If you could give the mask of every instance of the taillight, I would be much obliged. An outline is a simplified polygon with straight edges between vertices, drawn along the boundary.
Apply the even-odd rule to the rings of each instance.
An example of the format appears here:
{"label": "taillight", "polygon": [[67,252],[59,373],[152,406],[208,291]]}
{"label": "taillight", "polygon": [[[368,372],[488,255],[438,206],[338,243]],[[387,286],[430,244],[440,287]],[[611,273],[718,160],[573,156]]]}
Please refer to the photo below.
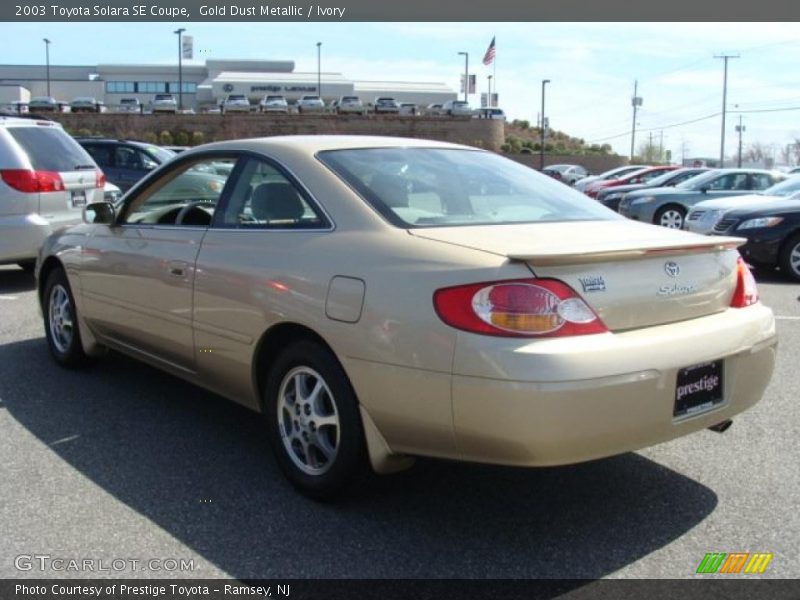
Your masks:
{"label": "taillight", "polygon": [[99,169],[97,169],[96,172],[96,180],[95,187],[98,188],[102,188],[105,186],[106,180],[104,173]]}
{"label": "taillight", "polygon": [[737,260],[736,269],[736,275],[737,279],[736,288],[730,306],[736,308],[743,308],[755,304],[759,299],[756,281],[747,265],[740,255]]}
{"label": "taillight", "polygon": [[570,287],[560,281],[547,279],[525,279],[473,284],[441,289],[435,292],[433,299],[436,312],[446,324],[465,331],[487,335],[509,337],[547,337],[580,335],[606,332],[607,329],[594,312]]}
{"label": "taillight", "polygon": [[0,176],[5,183],[14,189],[21,192],[30,193],[62,191],[65,189],[63,182],[59,173],[50,171],[34,171],[22,169],[8,169],[4,170],[0,170]]}

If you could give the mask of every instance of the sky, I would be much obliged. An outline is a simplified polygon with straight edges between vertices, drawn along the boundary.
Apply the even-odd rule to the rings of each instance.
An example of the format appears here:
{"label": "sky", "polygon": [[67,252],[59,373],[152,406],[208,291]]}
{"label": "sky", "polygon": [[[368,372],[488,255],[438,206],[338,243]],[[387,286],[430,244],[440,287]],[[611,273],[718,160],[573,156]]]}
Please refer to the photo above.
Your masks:
{"label": "sky", "polygon": [[[457,91],[465,63],[461,51],[469,52],[470,72],[478,75],[478,92],[486,91],[488,74],[494,74],[500,104],[510,119],[536,121],[541,108],[541,80],[548,79],[545,111],[551,127],[593,143],[609,143],[620,155],[630,153],[632,117],[631,101],[635,79],[644,102],[638,114],[636,146],[651,135],[673,154],[673,161],[685,157],[719,157],[724,63],[714,55],[738,54],[729,61],[726,140],[726,156],[734,156],[738,139],[735,130],[740,114],[745,127],[744,146],[754,143],[782,148],[800,138],[800,90],[798,72],[800,61],[800,34],[795,23],[274,23],[180,23],[194,39],[197,64],[208,58],[295,60],[295,71],[317,72],[317,42],[322,42],[322,71],[343,73],[349,79],[445,82]],[[0,23],[3,45],[3,64],[43,64],[45,36],[50,39],[50,64],[145,63],[174,64],[177,60],[176,23]],[[492,37],[496,37],[496,64],[486,68],[481,61]],[[469,97],[473,107],[480,104],[478,94]]]}

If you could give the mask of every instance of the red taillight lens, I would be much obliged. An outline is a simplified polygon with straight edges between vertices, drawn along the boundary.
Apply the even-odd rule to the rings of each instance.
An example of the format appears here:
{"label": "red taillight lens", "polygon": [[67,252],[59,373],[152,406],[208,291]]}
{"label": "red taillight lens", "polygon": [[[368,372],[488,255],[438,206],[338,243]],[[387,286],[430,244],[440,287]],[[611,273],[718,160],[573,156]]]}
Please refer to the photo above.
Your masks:
{"label": "red taillight lens", "polygon": [[8,169],[6,170],[0,170],[0,176],[5,183],[14,189],[21,192],[30,193],[62,191],[65,189],[59,172],[43,171],[33,171],[22,169]]}
{"label": "red taillight lens", "polygon": [[105,186],[106,180],[104,173],[99,169],[97,169],[96,172],[96,182],[95,187],[98,188],[102,188]]}
{"label": "red taillight lens", "polygon": [[587,304],[567,285],[557,280],[539,279],[527,279],[473,284],[437,290],[434,294],[434,307],[440,318],[447,324],[458,329],[480,334],[509,337],[546,337],[580,335],[606,332],[607,328]]}
{"label": "red taillight lens", "polygon": [[736,287],[731,303],[731,307],[738,308],[746,307],[755,304],[759,298],[756,282],[748,266],[740,256],[737,260],[736,271],[737,280]]}

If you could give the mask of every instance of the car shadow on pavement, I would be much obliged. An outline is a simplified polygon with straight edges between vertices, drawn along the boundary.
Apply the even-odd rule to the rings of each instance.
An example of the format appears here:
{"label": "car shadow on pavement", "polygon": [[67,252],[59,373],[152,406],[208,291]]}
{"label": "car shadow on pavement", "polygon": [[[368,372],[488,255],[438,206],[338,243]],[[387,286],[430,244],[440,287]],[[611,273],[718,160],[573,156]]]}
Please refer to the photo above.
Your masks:
{"label": "car shadow on pavement", "polygon": [[301,497],[284,481],[270,453],[259,415],[152,368],[112,353],[85,371],[66,371],[52,364],[43,338],[0,345],[0,395],[10,416],[84,476],[219,568],[237,578],[273,577],[316,578],[600,578],[654,552],[689,531],[714,510],[718,496],[701,484],[634,453],[580,465],[559,468],[521,469],[421,460],[412,470],[394,476],[369,478],[336,504],[319,504]]}
{"label": "car shadow on pavement", "polygon": [[32,274],[18,268],[8,268],[0,267],[0,295],[5,294],[9,294],[32,291],[36,289],[36,279]]}

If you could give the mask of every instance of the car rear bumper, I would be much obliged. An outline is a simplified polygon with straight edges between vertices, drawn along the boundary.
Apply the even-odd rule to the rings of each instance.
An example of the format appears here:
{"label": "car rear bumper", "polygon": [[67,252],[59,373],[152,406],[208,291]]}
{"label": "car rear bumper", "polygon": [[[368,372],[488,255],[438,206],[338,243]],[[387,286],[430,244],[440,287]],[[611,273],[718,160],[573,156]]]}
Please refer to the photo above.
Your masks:
{"label": "car rear bumper", "polygon": [[[629,332],[511,344],[507,339],[461,334],[456,352],[452,388],[454,428],[460,459],[523,466],[542,466],[575,463],[643,448],[717,424],[754,405],[761,397],[773,372],[777,341],[772,311],[760,305],[742,309],[733,309],[706,317]],[[678,419],[673,418],[677,376],[680,369],[722,358],[724,402],[705,412]]]}
{"label": "car rear bumper", "polygon": [[0,264],[8,264],[35,259],[43,242],[53,231],[51,223],[37,214],[30,214],[26,215],[16,215],[0,217]]}

